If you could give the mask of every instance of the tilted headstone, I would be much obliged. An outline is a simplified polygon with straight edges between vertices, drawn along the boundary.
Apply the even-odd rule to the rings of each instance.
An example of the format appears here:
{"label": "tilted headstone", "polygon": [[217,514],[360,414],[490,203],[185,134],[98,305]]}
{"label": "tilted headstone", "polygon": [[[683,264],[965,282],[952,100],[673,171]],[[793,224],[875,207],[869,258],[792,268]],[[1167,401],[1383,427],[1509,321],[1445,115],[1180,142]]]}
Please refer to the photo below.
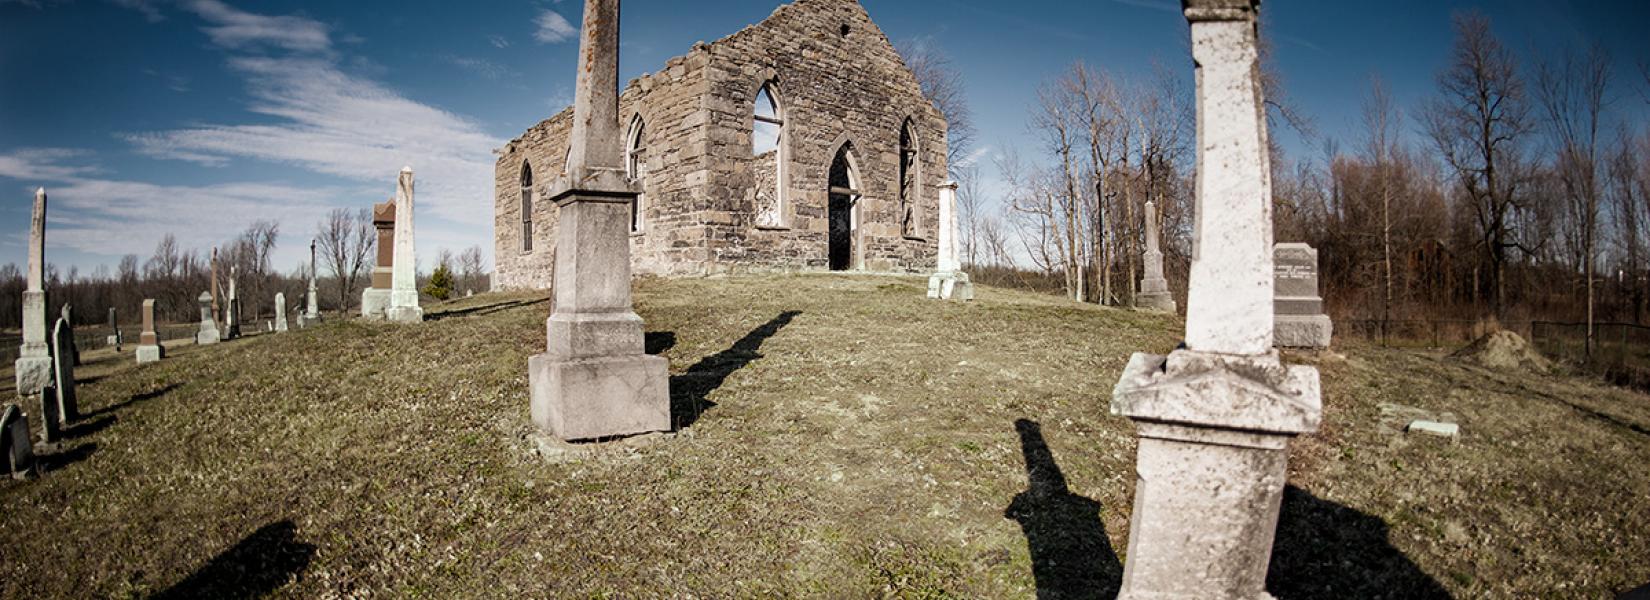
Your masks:
{"label": "tilted headstone", "polygon": [[115,348],[117,352],[121,351],[121,346],[123,342],[122,334],[118,324],[116,308],[110,307],[108,310],[108,323],[111,333],[107,341],[107,345]]}
{"label": "tilted headstone", "polygon": [[73,331],[67,319],[59,319],[54,326],[52,346],[55,370],[54,383],[58,413],[61,423],[66,424],[79,418],[74,370],[74,340]]}
{"label": "tilted headstone", "polygon": [[62,439],[62,418],[59,402],[55,385],[47,385],[39,395],[41,408],[40,412],[42,424],[41,441],[47,444],[53,444]]}
{"label": "tilted headstone", "polygon": [[385,310],[385,318],[391,322],[416,323],[423,321],[423,312],[419,304],[419,296],[416,287],[416,260],[414,218],[414,175],[410,166],[404,168],[399,175],[396,197],[394,259],[389,307]]}
{"label": "tilted headstone", "polygon": [[372,212],[373,224],[377,233],[376,260],[369,287],[363,291],[362,302],[362,316],[369,319],[383,319],[390,302],[390,292],[393,285],[395,252],[396,202],[393,198],[381,204],[374,204]]}
{"label": "tilted headstone", "polygon": [[33,442],[30,438],[30,432],[27,417],[18,405],[8,403],[0,414],[0,452],[4,452],[5,456],[4,460],[10,476],[15,479],[24,479],[33,473],[35,464],[33,452]]}
{"label": "tilted headstone", "polygon": [[278,292],[275,296],[274,308],[275,312],[275,316],[271,330],[275,332],[288,332],[287,309],[285,302],[285,297],[283,292]]}
{"label": "tilted headstone", "polygon": [[[145,299],[142,304],[141,317],[142,328],[140,334],[138,347],[136,351],[136,363],[141,364],[158,361],[163,357],[163,349],[160,344],[156,329],[154,311],[155,299]],[[204,306],[208,312],[210,307],[209,298]]]}
{"label": "tilted headstone", "polygon": [[1323,313],[1323,301],[1319,295],[1318,252],[1305,243],[1284,243],[1275,245],[1275,303],[1275,343],[1277,347],[1298,348],[1328,348],[1331,342],[1333,327],[1331,319]]}
{"label": "tilted headstone", "polygon": [[1154,201],[1145,203],[1146,241],[1146,249],[1143,257],[1144,273],[1140,286],[1140,292],[1137,298],[1137,307],[1174,313],[1178,307],[1170,291],[1164,274],[1163,257],[1161,250],[1159,219]]}
{"label": "tilted headstone", "polygon": [[1297,435],[1317,430],[1323,415],[1318,372],[1310,367],[1284,365],[1273,345],[1273,253],[1269,162],[1257,44],[1257,0],[1182,0],[1196,69],[1197,229],[1189,284],[1185,345],[1166,357],[1135,353],[1114,390],[1112,413],[1129,417],[1137,425],[1137,480],[1120,598],[1266,598],[1265,581],[1287,474],[1288,442]]}
{"label": "tilted headstone", "polygon": [[972,283],[967,273],[963,272],[960,259],[956,213],[956,193],[958,186],[957,182],[948,181],[940,186],[938,247],[936,272],[929,279],[928,297],[932,299],[953,299],[966,301],[974,299]]}
{"label": "tilted headstone", "polygon": [[43,289],[44,250],[47,197],[43,187],[36,192],[33,208],[28,246],[27,289],[23,292],[22,313],[23,340],[18,359],[14,362],[17,393],[23,396],[39,394],[44,387],[50,384],[52,376],[52,360],[50,355],[46,317],[46,295]]}
{"label": "tilted headstone", "polygon": [[[74,366],[79,366],[82,364],[77,344],[71,334],[67,348]],[[70,324],[71,330],[73,321],[71,305],[66,303],[60,309],[60,316],[61,320]],[[56,351],[55,346],[53,350],[55,356]]]}
{"label": "tilted headstone", "polygon": [[201,319],[196,339],[197,344],[204,345],[215,344],[222,340],[211,310],[211,295],[204,291],[198,298],[201,309]]}
{"label": "tilted headstone", "polygon": [[[576,81],[574,112],[567,173],[552,183],[547,195],[559,208],[552,313],[547,322],[547,352],[530,358],[531,414],[537,427],[563,440],[587,440],[671,429],[668,360],[644,353],[643,320],[634,312],[631,299],[630,208],[639,192],[622,170],[621,134],[618,119],[618,0],[586,0]],[[397,273],[412,266],[400,264],[398,254]]]}

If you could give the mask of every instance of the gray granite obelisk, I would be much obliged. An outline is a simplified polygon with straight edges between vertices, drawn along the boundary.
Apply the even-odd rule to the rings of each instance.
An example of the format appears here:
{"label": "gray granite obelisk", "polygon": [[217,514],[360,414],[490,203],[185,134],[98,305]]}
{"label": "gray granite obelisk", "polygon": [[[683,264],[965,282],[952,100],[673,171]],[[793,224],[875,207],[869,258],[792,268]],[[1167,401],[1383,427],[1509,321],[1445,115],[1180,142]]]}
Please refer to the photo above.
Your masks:
{"label": "gray granite obelisk", "polygon": [[423,321],[423,312],[419,304],[419,296],[416,287],[416,270],[417,264],[414,231],[414,174],[410,166],[400,171],[395,202],[395,229],[393,273],[389,307],[385,311],[385,317],[388,321],[403,323],[417,323]]}
{"label": "gray granite obelisk", "polygon": [[956,206],[956,192],[959,186],[955,181],[948,181],[940,186],[938,246],[936,271],[929,279],[928,297],[934,299],[973,300],[974,295],[972,284],[967,273],[963,272],[960,260]]}
{"label": "gray granite obelisk", "polygon": [[1285,366],[1272,346],[1272,230],[1268,152],[1259,74],[1256,21],[1259,0],[1183,0],[1197,73],[1197,225],[1189,290],[1185,347],[1164,357],[1135,353],[1114,390],[1112,412],[1133,419],[1138,426],[1137,478],[1121,598],[1266,598],[1265,579],[1287,472],[1287,443],[1298,434],[1316,431],[1322,415],[1318,372],[1311,367]]}
{"label": "gray granite obelisk", "polygon": [[1145,208],[1146,249],[1143,257],[1144,271],[1136,306],[1147,309],[1172,313],[1176,311],[1177,305],[1170,291],[1164,274],[1163,257],[1161,250],[1159,218],[1154,201],[1147,201]]}
{"label": "gray granite obelisk", "polygon": [[[140,364],[158,361],[162,358],[163,352],[156,329],[154,311],[155,299],[145,299],[142,304],[141,316],[142,328],[136,353],[136,362]],[[201,304],[206,317],[210,317],[210,302],[209,298]]]}
{"label": "gray granite obelisk", "polygon": [[306,309],[299,320],[300,327],[305,327],[319,323],[322,319],[318,305],[318,296],[316,250],[316,242],[312,238],[311,248],[311,260],[306,298]]}
{"label": "gray granite obelisk", "polygon": [[671,426],[667,359],[644,354],[642,319],[632,309],[629,245],[630,207],[638,194],[622,168],[618,108],[619,0],[586,0],[580,48],[569,163],[565,175],[552,182],[545,195],[560,207],[554,270],[554,304],[547,325],[547,352],[530,358],[531,415],[538,427],[563,440],[586,440],[666,430]]}
{"label": "gray granite obelisk", "polygon": [[19,358],[14,362],[17,393],[22,397],[37,394],[52,382],[52,361],[47,341],[46,306],[46,295],[43,289],[44,253],[47,198],[44,188],[39,188],[35,194],[28,245],[27,289],[23,292],[22,313],[23,338]]}

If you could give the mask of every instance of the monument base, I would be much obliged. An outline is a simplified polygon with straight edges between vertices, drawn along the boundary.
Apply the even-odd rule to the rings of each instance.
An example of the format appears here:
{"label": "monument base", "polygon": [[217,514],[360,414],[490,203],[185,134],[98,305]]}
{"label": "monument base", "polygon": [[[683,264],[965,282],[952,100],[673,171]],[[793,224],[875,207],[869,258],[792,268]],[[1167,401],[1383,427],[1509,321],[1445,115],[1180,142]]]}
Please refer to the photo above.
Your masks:
{"label": "monument base", "polygon": [[1282,365],[1276,353],[1257,356],[1228,356],[1180,350],[1167,357],[1135,353],[1115,389],[1111,410],[1138,423],[1137,482],[1121,598],[1266,598],[1265,579],[1287,472],[1287,442],[1296,435],[1316,430],[1322,417],[1318,373],[1311,367]]}
{"label": "monument base", "polygon": [[19,395],[31,395],[38,394],[45,387],[52,384],[53,376],[53,362],[51,356],[25,356],[15,360],[16,388]]}
{"label": "monument base", "polygon": [[1163,292],[1143,292],[1138,295],[1136,301],[1136,307],[1140,309],[1166,312],[1169,313],[1176,313],[1178,307],[1171,293],[1165,291]]}
{"label": "monument base", "polygon": [[398,323],[421,323],[423,320],[423,312],[420,306],[401,306],[399,307],[390,307],[385,310],[384,317],[387,321]]}
{"label": "monument base", "polygon": [[1332,320],[1326,315],[1275,315],[1274,320],[1274,345],[1278,347],[1293,348],[1328,348],[1331,344],[1333,327]]}
{"label": "monument base", "polygon": [[589,440],[670,430],[672,426],[670,408],[668,360],[658,356],[640,355],[570,359],[541,354],[529,358],[532,421],[541,429],[565,441]]}
{"label": "monument base", "polygon": [[215,329],[199,331],[196,337],[196,343],[199,345],[207,345],[219,343],[221,339],[219,332]]}
{"label": "monument base", "polygon": [[142,345],[137,347],[136,352],[136,363],[141,364],[160,361],[163,356],[163,352],[161,346],[157,345]]}
{"label": "monument base", "polygon": [[362,297],[361,316],[368,319],[383,319],[390,304],[391,291],[387,289],[369,288],[363,291]]}
{"label": "monument base", "polygon": [[974,292],[971,281],[965,272],[957,271],[953,272],[937,272],[930,276],[927,297],[931,299],[970,301],[974,300]]}

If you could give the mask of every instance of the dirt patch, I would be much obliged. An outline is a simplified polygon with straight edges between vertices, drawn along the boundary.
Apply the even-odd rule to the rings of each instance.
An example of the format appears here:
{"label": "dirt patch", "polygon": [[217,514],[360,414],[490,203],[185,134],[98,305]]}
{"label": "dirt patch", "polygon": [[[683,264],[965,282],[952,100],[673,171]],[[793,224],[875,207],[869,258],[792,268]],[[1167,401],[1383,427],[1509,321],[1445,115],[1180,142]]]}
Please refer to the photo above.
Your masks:
{"label": "dirt patch", "polygon": [[1519,335],[1510,331],[1501,330],[1485,335],[1449,357],[1453,359],[1473,363],[1493,370],[1506,371],[1526,370],[1542,373],[1550,371],[1552,367],[1551,361],[1541,355]]}

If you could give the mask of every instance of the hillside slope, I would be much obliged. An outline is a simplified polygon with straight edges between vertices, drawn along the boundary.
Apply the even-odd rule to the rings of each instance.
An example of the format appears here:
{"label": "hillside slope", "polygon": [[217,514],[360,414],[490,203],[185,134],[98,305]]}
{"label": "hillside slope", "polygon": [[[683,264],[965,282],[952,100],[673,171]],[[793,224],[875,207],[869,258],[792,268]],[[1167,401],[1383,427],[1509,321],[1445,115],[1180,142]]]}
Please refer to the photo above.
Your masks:
{"label": "hillside slope", "polygon": [[[410,327],[343,322],[181,352],[158,364],[135,368],[128,353],[83,370],[82,408],[92,413],[45,478],[0,484],[0,597],[225,596],[229,595],[489,597],[812,596],[1111,597],[1120,580],[1133,487],[1133,425],[1107,412],[1110,391],[1130,352],[1172,349],[1180,326],[1174,319],[989,288],[971,305],[925,301],[921,280],[876,277],[778,276],[640,281],[636,292],[652,351],[670,358],[678,433],[637,438],[549,461],[538,456],[527,416],[526,357],[543,350],[544,295],[490,295],[430,308],[431,321]],[[1323,368],[1327,407],[1324,431],[1296,442],[1269,587],[1277,597],[1604,596],[1650,581],[1650,398],[1571,377],[1496,373],[1423,354],[1353,347],[1337,355],[1290,357]],[[1459,444],[1383,431],[1382,402],[1457,415],[1465,433]]]}

